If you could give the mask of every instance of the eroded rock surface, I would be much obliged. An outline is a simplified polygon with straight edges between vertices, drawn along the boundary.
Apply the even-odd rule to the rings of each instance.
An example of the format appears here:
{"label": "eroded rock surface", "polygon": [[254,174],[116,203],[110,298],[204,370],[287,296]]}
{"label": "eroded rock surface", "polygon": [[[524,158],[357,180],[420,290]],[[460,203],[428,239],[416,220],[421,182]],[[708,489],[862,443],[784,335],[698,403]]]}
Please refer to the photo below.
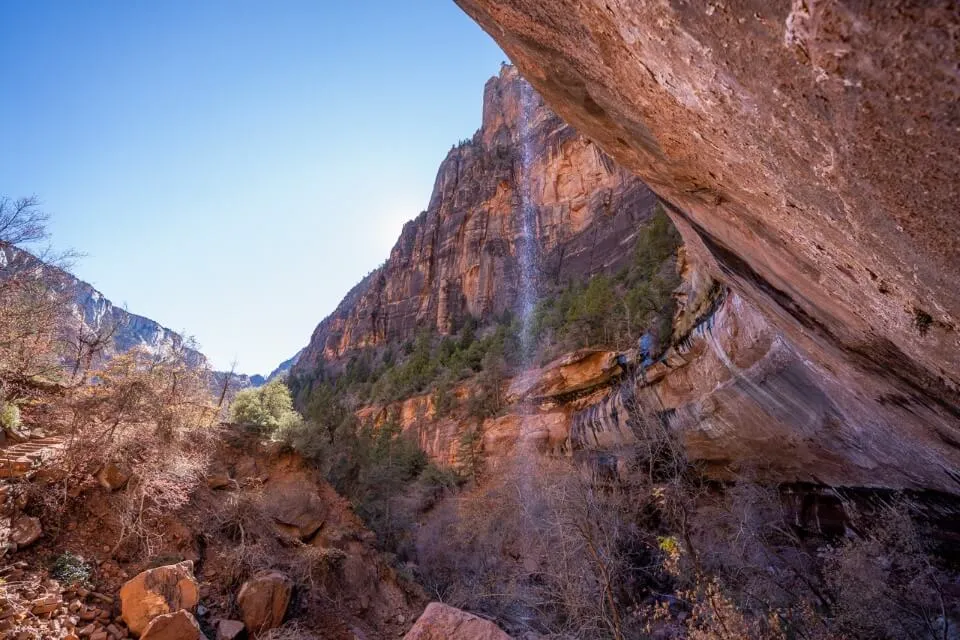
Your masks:
{"label": "eroded rock surface", "polygon": [[141,640],[199,640],[202,636],[198,623],[192,614],[184,610],[180,610],[175,612],[158,616],[151,620],[141,635]]}
{"label": "eroded rock surface", "polygon": [[28,546],[39,540],[43,533],[41,522],[38,518],[29,516],[20,516],[13,521],[9,536],[9,540],[20,548]]}
{"label": "eroded rock surface", "polygon": [[[883,486],[922,486],[957,492],[960,463],[960,242],[960,168],[954,154],[960,146],[960,78],[957,74],[956,6],[950,2],[901,4],[896,12],[885,5],[847,2],[739,2],[731,4],[605,2],[598,0],[457,0],[460,5],[494,37],[552,108],[665,198],[684,237],[689,261],[733,287],[737,295],[729,304],[751,324],[763,324],[769,348],[749,372],[735,375],[712,397],[716,405],[689,410],[700,414],[700,437],[692,443],[720,461],[736,443],[752,442],[755,463],[764,464],[779,435],[789,434],[792,450],[818,453],[796,459],[811,476]],[[688,367],[668,377],[694,395],[712,374]],[[756,407],[775,420],[764,429]]]}
{"label": "eroded rock surface", "polygon": [[531,369],[522,373],[512,380],[508,393],[508,399],[526,398],[531,399],[549,399],[588,390],[607,383],[618,376],[623,372],[620,362],[621,355],[615,352],[603,350],[579,350],[565,355],[541,368]]}

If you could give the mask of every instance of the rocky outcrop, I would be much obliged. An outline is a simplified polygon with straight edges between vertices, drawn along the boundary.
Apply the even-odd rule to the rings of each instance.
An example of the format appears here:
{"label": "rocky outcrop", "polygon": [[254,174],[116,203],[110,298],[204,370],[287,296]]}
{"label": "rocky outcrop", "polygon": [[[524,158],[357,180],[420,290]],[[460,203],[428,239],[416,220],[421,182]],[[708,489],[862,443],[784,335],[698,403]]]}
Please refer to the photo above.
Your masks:
{"label": "rocky outcrop", "polygon": [[484,320],[514,307],[521,284],[517,252],[522,243],[522,222],[518,214],[522,179],[528,187],[531,203],[536,211],[535,237],[539,253],[539,278],[547,282],[617,270],[631,258],[637,230],[652,215],[655,201],[647,186],[615,165],[598,147],[575,132],[546,107],[512,67],[504,65],[499,76],[490,80],[484,90],[483,124],[473,137],[452,149],[441,164],[429,205],[417,218],[406,224],[385,265],[367,276],[317,328],[292,372],[311,373],[321,361],[335,362],[353,349],[413,338],[420,329],[429,328],[444,334],[456,331],[468,316]]}
{"label": "rocky outcrop", "polygon": [[563,356],[541,368],[535,368],[522,372],[512,380],[507,393],[507,400],[528,399],[547,400],[581,392],[605,385],[622,374],[625,369],[621,366],[624,356],[616,352],[601,350],[580,350]]}
{"label": "rocky outcrop", "polygon": [[[695,366],[673,367],[656,386],[680,422],[698,424],[690,444],[722,466],[750,455],[759,466],[775,460],[824,481],[854,481],[883,486],[921,486],[957,492],[960,464],[960,289],[956,285],[960,265],[959,168],[951,151],[960,145],[960,114],[955,108],[960,82],[956,73],[955,6],[947,2],[889,7],[837,0],[734,5],[665,2],[652,4],[562,0],[457,0],[460,5],[494,37],[552,108],[663,197],[684,237],[689,262],[733,288],[724,316],[697,341],[704,353]],[[711,346],[715,332],[736,329],[752,334],[757,343],[733,335],[717,337],[726,353]],[[703,398],[704,405],[680,403],[682,395]]]}
{"label": "rocky outcrop", "polygon": [[426,609],[408,633],[404,636],[404,640],[510,640],[510,637],[492,622],[461,610],[438,602],[433,602],[428,605]]}
{"label": "rocky outcrop", "polygon": [[[272,550],[267,551],[271,567],[297,577],[304,599],[323,603],[324,614],[364,628],[372,626],[387,636],[396,637],[397,618],[411,619],[423,606],[419,592],[395,571],[375,546],[375,537],[352,511],[350,503],[336,493],[311,463],[275,444],[265,444],[255,435],[239,429],[225,432],[225,441],[215,455],[221,473],[229,478],[229,490],[211,491],[211,497],[232,504],[255,504],[257,513],[256,533],[249,523],[246,534],[272,538]],[[233,538],[214,543],[208,541],[201,577],[204,581],[234,575]],[[240,593],[232,589],[204,599],[204,604],[219,615],[230,613]],[[243,611],[257,609],[258,598],[254,596],[262,591],[245,589]],[[311,587],[303,586],[301,571],[311,571]],[[261,621],[244,613],[243,619],[258,630]],[[271,595],[267,603],[271,612],[274,601]],[[259,576],[253,576],[253,582],[260,584]]]}
{"label": "rocky outcrop", "polygon": [[268,508],[276,523],[284,532],[300,540],[308,540],[322,527],[328,516],[331,506],[319,496],[316,491],[311,491],[310,485],[304,485],[299,478],[293,477],[273,485],[271,492],[271,500]]}
{"label": "rocky outcrop", "polygon": [[[508,468],[520,451],[536,451],[546,455],[573,456],[587,464],[616,470],[617,456],[645,437],[660,437],[650,430],[667,429],[680,434],[688,457],[702,466],[713,479],[729,480],[744,476],[766,481],[902,489],[932,489],[956,493],[950,470],[956,468],[953,448],[936,436],[950,428],[931,408],[899,403],[899,396],[890,395],[875,403],[856,395],[843,379],[811,363],[767,318],[735,292],[706,284],[705,293],[688,297],[689,308],[680,309],[676,329],[686,329],[661,360],[643,365],[635,352],[585,350],[568,354],[541,368],[525,371],[506,383],[507,414],[486,420],[479,427],[479,450],[490,469]],[[361,420],[393,418],[439,464],[457,466],[463,462],[463,434],[475,424],[463,414],[436,418],[432,396],[426,393],[386,407],[369,407],[360,412]],[[455,390],[462,400],[472,392],[469,381]]]}
{"label": "rocky outcrop", "polygon": [[955,465],[952,449],[933,436],[933,428],[949,429],[949,424],[939,422],[935,412],[916,407],[898,406],[893,398],[877,404],[856,395],[842,380],[812,366],[764,317],[734,292],[721,296],[713,310],[663,360],[595,395],[582,405],[571,404],[570,445],[572,451],[616,451],[662,423],[681,434],[689,457],[704,464],[711,476],[725,480],[745,475],[776,481],[955,491],[948,472]]}

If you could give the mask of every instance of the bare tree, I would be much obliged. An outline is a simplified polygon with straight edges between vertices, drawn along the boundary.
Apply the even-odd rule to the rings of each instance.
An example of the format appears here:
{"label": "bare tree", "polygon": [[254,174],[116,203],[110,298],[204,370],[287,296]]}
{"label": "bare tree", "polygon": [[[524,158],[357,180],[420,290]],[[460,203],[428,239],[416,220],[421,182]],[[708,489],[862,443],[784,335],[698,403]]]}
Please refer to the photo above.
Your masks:
{"label": "bare tree", "polygon": [[71,377],[74,381],[82,383],[86,381],[88,371],[92,368],[93,364],[107,349],[112,343],[122,324],[112,320],[106,321],[96,328],[88,327],[83,318],[79,316],[77,330],[70,333],[65,340],[68,345],[73,361],[73,366]]}
{"label": "bare tree", "polygon": [[15,246],[45,240],[50,236],[46,227],[50,216],[39,208],[39,201],[36,196],[24,197],[15,200],[3,195],[0,199],[0,246],[9,245]]}

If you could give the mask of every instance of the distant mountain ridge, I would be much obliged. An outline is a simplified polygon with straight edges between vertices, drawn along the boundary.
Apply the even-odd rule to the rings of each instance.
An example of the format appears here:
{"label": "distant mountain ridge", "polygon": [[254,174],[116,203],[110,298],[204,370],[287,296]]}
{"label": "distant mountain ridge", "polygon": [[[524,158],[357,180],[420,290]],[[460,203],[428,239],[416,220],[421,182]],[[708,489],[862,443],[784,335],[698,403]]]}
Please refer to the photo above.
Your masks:
{"label": "distant mountain ridge", "polygon": [[[113,334],[98,358],[98,362],[103,362],[134,347],[144,348],[152,354],[168,348],[184,348],[190,361],[209,367],[209,361],[205,355],[189,345],[183,335],[166,327],[151,318],[130,312],[114,303],[96,288],[63,269],[46,263],[27,251],[11,246],[2,246],[0,250],[0,278],[30,270],[42,273],[53,290],[68,297],[71,305],[70,314],[81,326],[77,328],[89,334]],[[300,355],[299,353],[282,363],[268,376],[234,373],[230,388],[243,388],[263,385],[266,381],[285,374]],[[214,371],[214,386],[220,386],[229,372]]]}
{"label": "distant mountain ridge", "polygon": [[291,369],[299,360],[304,351],[304,347],[295,354],[295,355],[279,364],[262,382],[269,382],[275,379],[284,379],[288,376]]}
{"label": "distant mountain ridge", "polygon": [[0,247],[0,276],[31,270],[42,273],[52,289],[61,294],[66,294],[71,301],[70,312],[74,319],[81,323],[84,331],[92,333],[112,332],[111,338],[101,354],[104,360],[138,346],[154,353],[169,347],[185,348],[189,357],[199,363],[208,363],[204,354],[186,344],[182,335],[147,317],[132,313],[116,305],[93,286],[58,267],[45,263],[27,251],[10,246]]}

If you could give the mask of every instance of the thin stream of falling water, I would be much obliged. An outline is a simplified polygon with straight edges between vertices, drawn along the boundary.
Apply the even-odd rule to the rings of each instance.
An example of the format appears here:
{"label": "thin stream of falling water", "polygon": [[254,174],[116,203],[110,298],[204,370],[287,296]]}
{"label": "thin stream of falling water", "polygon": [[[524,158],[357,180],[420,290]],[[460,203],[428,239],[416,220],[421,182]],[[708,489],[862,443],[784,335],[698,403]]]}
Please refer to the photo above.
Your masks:
{"label": "thin stream of falling water", "polygon": [[519,302],[521,325],[521,346],[524,359],[524,368],[530,365],[529,360],[533,348],[530,323],[537,296],[537,271],[538,251],[536,235],[537,221],[537,212],[532,193],[532,167],[536,158],[535,139],[533,128],[533,121],[535,117],[535,100],[532,88],[526,81],[520,80],[520,132],[521,169],[519,179],[520,210],[521,216],[521,236],[519,240],[517,257],[520,271]]}
{"label": "thin stream of falling water", "polygon": [[[520,340],[522,372],[530,368],[536,345],[531,330],[531,321],[537,298],[538,272],[537,211],[533,195],[534,184],[532,174],[537,152],[534,128],[536,107],[535,96],[532,88],[525,80],[520,79],[519,141],[520,147],[520,171],[517,177],[519,197],[521,233],[516,247],[519,272],[518,302],[521,329]],[[538,502],[535,498],[536,484],[534,476],[537,458],[533,433],[537,427],[531,421],[536,409],[528,403],[520,408],[520,429],[516,450],[516,487],[520,512],[519,517],[527,534],[525,542],[530,545],[537,537],[535,533],[542,524],[542,518],[538,517]],[[527,558],[537,557],[533,548],[523,551]],[[534,611],[527,611],[524,616],[528,622],[535,618]]]}

